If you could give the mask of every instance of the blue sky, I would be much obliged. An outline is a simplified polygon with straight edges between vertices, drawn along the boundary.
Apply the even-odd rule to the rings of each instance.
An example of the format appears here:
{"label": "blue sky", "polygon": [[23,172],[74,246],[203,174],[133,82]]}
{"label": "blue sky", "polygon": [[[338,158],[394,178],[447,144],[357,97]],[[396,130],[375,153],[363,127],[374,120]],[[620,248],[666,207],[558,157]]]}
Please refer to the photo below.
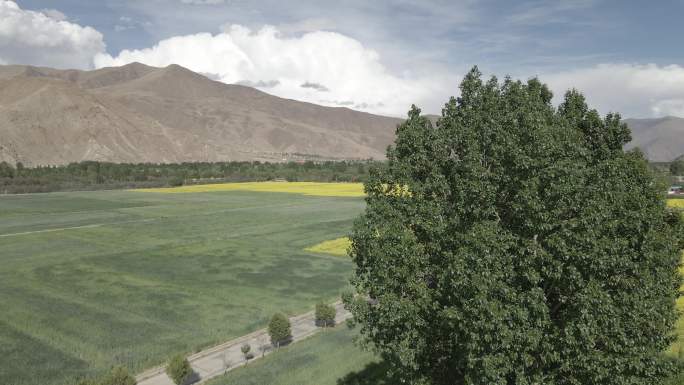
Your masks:
{"label": "blue sky", "polygon": [[[39,31],[44,23],[35,16],[39,13],[80,30],[76,32],[57,24],[48,35],[67,34],[58,44],[44,43],[45,52],[40,54],[41,45],[11,28],[0,28],[0,58],[2,62],[84,68],[118,65],[134,60],[160,66],[175,62],[221,81],[254,85],[277,95],[329,105],[336,105],[399,116],[414,102],[429,112],[437,112],[447,97],[456,93],[460,76],[473,65],[478,65],[485,74],[508,75],[525,79],[536,75],[548,82],[557,95],[571,87],[581,88],[600,112],[619,111],[628,116],[684,115],[684,74],[681,38],[684,34],[684,0],[650,2],[607,0],[536,1],[406,0],[389,1],[339,0],[278,1],[274,0],[110,0],[91,1],[63,0],[16,0],[17,12],[0,14],[0,27],[18,12],[29,13]],[[303,87],[307,84],[318,84],[323,87]],[[60,47],[56,54],[49,54],[54,47]]]}

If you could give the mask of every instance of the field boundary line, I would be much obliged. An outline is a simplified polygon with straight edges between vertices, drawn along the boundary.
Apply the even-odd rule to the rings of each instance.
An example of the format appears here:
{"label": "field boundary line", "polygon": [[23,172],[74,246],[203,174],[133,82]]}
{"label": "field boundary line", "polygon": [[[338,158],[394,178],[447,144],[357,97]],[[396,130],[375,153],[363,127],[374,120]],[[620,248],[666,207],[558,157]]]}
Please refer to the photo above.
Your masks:
{"label": "field boundary line", "polygon": [[77,226],[57,228],[39,230],[23,232],[16,233],[0,234],[0,238],[5,237],[28,235],[34,234],[55,232],[73,230],[78,229],[95,228],[107,226],[112,225],[116,225],[132,223],[138,223],[153,222],[159,219],[153,218],[148,219],[133,220],[117,222],[113,222],[94,224]]}

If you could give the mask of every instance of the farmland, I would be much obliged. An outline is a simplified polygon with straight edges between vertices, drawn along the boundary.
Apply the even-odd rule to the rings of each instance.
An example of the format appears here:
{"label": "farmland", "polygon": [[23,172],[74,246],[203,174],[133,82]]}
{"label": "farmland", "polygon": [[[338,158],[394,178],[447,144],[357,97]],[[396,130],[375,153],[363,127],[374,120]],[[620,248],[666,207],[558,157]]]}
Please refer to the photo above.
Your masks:
{"label": "farmland", "polygon": [[684,209],[684,199],[672,199],[668,200],[668,206]]}
{"label": "farmland", "polygon": [[344,258],[347,254],[347,251],[351,244],[350,238],[345,237],[332,240],[327,240],[320,243],[307,248],[304,250],[316,253],[321,253],[339,256]]}
{"label": "farmland", "polygon": [[[344,290],[352,267],[349,259],[338,257],[346,251],[352,221],[364,208],[361,185],[306,183],[269,183],[261,184],[230,184],[147,190],[57,193],[0,197],[0,353],[4,360],[0,367],[0,384],[66,384],[78,376],[103,372],[116,363],[138,371],[160,363],[174,353],[187,353],[262,328],[271,314],[279,310],[291,314],[309,311],[318,300],[331,300]],[[318,383],[331,383],[341,371],[356,371],[375,361],[371,355],[358,352],[350,343],[354,332],[339,329],[288,348],[297,354],[278,353],[270,359],[273,366],[258,377],[265,381],[279,369],[301,364],[309,369],[282,379],[283,384],[306,380],[307,376],[327,376]],[[263,364],[222,379],[220,383],[244,383],[238,380]],[[339,353],[329,353],[330,361],[317,361],[334,346],[339,346]],[[678,353],[682,339],[671,350]],[[684,333],[684,322],[678,323],[679,331]]]}
{"label": "farmland", "polygon": [[325,183],[303,182],[292,182],[288,183],[280,182],[248,182],[244,183],[229,183],[198,185],[192,185],[170,188],[160,188],[140,189],[135,191],[144,192],[171,193],[185,193],[238,191],[269,192],[295,193],[310,196],[358,197],[364,197],[363,185],[358,183]]}
{"label": "farmland", "polygon": [[80,375],[101,373],[115,364],[123,364],[136,371],[161,363],[173,353],[187,353],[247,333],[264,326],[276,310],[292,314],[308,311],[317,301],[334,299],[346,286],[352,263],[345,258],[305,251],[307,247],[346,235],[365,204],[361,198],[334,191],[340,186],[299,186],[297,193],[283,193],[271,185],[266,193],[233,189],[171,193],[132,191],[77,192],[0,197],[0,353],[4,360],[0,368],[0,384],[64,384]]}
{"label": "farmland", "polygon": [[400,382],[385,381],[386,368],[380,359],[370,352],[362,349],[354,344],[354,340],[358,335],[355,330],[351,330],[345,325],[339,325],[335,329],[326,331],[299,343],[287,347],[247,366],[228,373],[223,377],[210,382],[210,385],[316,385],[393,385]]}

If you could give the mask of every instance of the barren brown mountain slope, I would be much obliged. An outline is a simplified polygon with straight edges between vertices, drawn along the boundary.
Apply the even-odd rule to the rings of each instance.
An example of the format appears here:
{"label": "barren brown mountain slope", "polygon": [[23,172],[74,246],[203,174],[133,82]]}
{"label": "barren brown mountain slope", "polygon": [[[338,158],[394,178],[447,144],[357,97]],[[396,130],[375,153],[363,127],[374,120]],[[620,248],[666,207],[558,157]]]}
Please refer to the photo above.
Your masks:
{"label": "barren brown mountain slope", "polygon": [[295,153],[314,157],[346,159],[383,158],[386,146],[392,143],[395,127],[401,120],[368,114],[343,108],[331,108],[279,98],[248,87],[219,83],[176,65],[160,69],[135,63],[124,66],[91,71],[59,70],[22,66],[0,66],[0,160],[30,164],[61,164],[74,161],[95,160],[122,162],[167,162],[190,161],[257,160],[280,161]]}
{"label": "barren brown mountain slope", "polygon": [[669,162],[680,156],[684,155],[684,119],[677,117],[668,116],[668,117],[652,119],[627,119],[626,121],[632,132],[632,136],[633,140],[626,146],[629,148],[639,147],[645,154],[649,160],[659,162]]}

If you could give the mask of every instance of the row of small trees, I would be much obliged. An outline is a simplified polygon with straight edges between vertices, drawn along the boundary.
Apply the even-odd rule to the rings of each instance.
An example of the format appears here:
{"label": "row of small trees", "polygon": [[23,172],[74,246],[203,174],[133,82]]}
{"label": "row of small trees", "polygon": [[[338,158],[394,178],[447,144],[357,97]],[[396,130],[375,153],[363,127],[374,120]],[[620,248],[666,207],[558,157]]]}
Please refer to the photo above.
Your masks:
{"label": "row of small trees", "polygon": [[[268,331],[272,345],[276,348],[291,341],[291,324],[287,317],[281,313],[276,313],[271,319],[268,326]],[[315,322],[317,326],[325,327],[334,326],[336,314],[336,310],[334,306],[322,302],[315,305]]]}
{"label": "row of small trees", "polygon": [[[277,348],[292,341],[292,330],[290,321],[283,313],[276,313],[272,317],[268,325],[268,333],[271,341],[271,345]],[[189,383],[195,374],[187,358],[182,355],[175,355],[168,363],[166,367],[166,373],[173,382],[177,385],[181,385]],[[77,385],[135,385],[137,380],[123,367],[115,367],[109,374],[99,379],[83,379]],[[336,314],[336,310],[334,306],[321,302],[316,305],[315,310],[315,322],[317,326],[325,327],[334,326]],[[241,346],[241,351],[246,361],[251,360],[254,356],[250,345],[247,343]]]}
{"label": "row of small trees", "polygon": [[[283,313],[276,313],[271,319],[268,326],[268,332],[273,346],[277,348],[283,344],[290,342],[292,338],[291,331],[291,325],[289,320]],[[173,382],[177,385],[182,385],[191,382],[190,380],[194,373],[188,360],[183,355],[177,355],[170,360],[166,368],[166,373]],[[250,343],[246,343],[241,346],[241,352],[246,362],[254,357]]]}
{"label": "row of small trees", "polygon": [[171,164],[132,164],[86,161],[67,165],[26,167],[20,163],[14,166],[6,162],[0,162],[0,193],[21,193],[59,191],[67,191],[77,189],[106,189],[164,186],[177,186],[185,184],[279,180],[323,182],[362,182],[368,177],[368,169],[379,162],[374,161],[315,161],[280,163],[246,162],[202,162]]}
{"label": "row of small trees", "polygon": [[[268,326],[268,331],[272,346],[277,348],[290,342],[292,338],[291,329],[291,324],[288,318],[283,313],[275,313],[271,319]],[[334,306],[321,302],[316,305],[315,310],[315,322],[317,326],[325,327],[334,326],[336,314],[336,310]],[[247,361],[253,358],[250,345],[247,343],[241,347],[241,351]]]}

